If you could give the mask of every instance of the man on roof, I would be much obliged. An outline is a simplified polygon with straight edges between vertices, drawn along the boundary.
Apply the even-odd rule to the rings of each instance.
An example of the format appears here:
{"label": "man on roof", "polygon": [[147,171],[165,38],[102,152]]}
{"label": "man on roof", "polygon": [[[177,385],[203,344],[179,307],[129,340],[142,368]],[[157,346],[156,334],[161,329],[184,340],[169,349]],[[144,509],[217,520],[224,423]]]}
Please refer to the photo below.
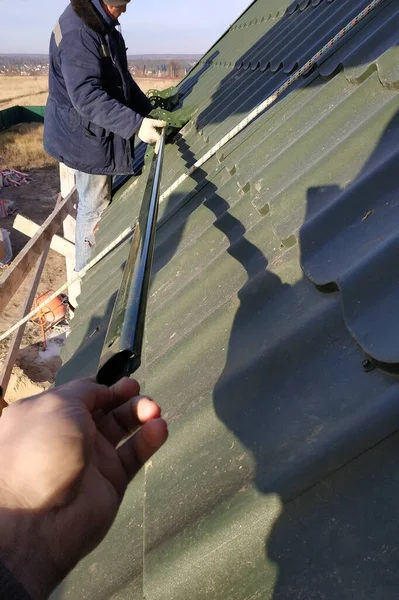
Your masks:
{"label": "man on roof", "polygon": [[125,43],[119,28],[118,18],[126,11],[129,0],[72,0],[59,19],[51,35],[50,46],[49,94],[45,117],[44,146],[47,153],[74,170],[79,198],[76,226],[75,250],[76,258],[75,270],[80,272],[90,260],[96,227],[111,198],[111,176],[118,174],[131,174],[135,134],[145,143],[154,144],[160,139],[159,129],[167,124],[163,121],[147,118],[153,107],[149,100],[134,81],[129,71]]}

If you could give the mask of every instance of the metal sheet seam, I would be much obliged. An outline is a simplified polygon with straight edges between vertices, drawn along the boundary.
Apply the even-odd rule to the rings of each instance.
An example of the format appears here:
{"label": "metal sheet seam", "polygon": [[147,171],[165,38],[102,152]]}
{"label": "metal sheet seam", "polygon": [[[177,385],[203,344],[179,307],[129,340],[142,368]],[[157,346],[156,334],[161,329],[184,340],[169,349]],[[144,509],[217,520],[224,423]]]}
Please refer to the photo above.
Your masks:
{"label": "metal sheet seam", "polygon": [[186,172],[177,179],[160,197],[160,203],[166,199],[185,181],[209,160],[222,148],[276,101],[289,87],[312,68],[323,55],[327,52],[350,31],[355,27],[379,5],[388,0],[374,0],[366,7],[343,28],[309,60],[286,80],[277,90],[260,104],[235,127],[215,145]]}

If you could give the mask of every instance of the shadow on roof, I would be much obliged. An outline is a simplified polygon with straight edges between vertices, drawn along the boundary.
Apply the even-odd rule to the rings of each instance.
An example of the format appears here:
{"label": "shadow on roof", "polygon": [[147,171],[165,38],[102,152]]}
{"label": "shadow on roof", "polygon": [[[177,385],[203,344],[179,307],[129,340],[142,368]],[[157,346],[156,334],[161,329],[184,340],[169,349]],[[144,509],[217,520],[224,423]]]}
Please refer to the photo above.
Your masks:
{"label": "shadow on roof", "polygon": [[[329,599],[371,598],[377,581],[383,581],[375,598],[395,599],[396,543],[399,534],[396,519],[399,478],[395,475],[398,440],[389,439],[390,459],[381,444],[399,428],[399,394],[392,366],[399,363],[399,329],[397,317],[397,174],[399,170],[399,120],[395,92],[398,82],[390,49],[397,44],[399,11],[395,2],[387,2],[305,79],[300,80],[276,105],[228,146],[219,164],[207,164],[192,176],[196,193],[175,192],[168,200],[159,226],[153,285],[161,299],[154,309],[152,338],[153,382],[165,395],[174,433],[182,444],[181,422],[186,423],[189,442],[178,447],[173,435],[146,478],[146,587],[156,586],[158,548],[165,567],[180,541],[183,529],[190,531],[182,541],[196,557],[193,540],[211,539],[213,534],[203,523],[222,507],[221,530],[238,504],[234,533],[190,563],[189,551],[180,567],[201,574],[201,560],[210,571],[230,543],[234,557],[243,554],[242,569],[254,575],[253,588],[225,589],[217,598]],[[199,138],[190,126],[175,139],[177,153],[187,168],[247,113],[276,89],[296,67],[304,63],[364,6],[368,1],[332,2],[294,2],[284,16],[228,66],[225,59],[242,47],[245,29],[237,24],[182,85],[188,103],[195,102],[203,81],[208,102],[201,110],[196,126],[204,134]],[[206,412],[208,395],[217,426],[206,413],[214,428],[201,446],[190,446],[200,426],[198,413]],[[161,379],[171,349],[176,352],[166,367],[194,371],[173,376],[186,387],[170,391]],[[187,452],[202,459],[192,489],[177,468],[190,461]],[[173,600],[184,598],[182,576],[163,568],[162,578],[170,577]],[[96,347],[81,347],[72,361],[94,363],[102,346],[96,339]],[[201,587],[192,591],[193,598],[216,598],[210,574],[210,583],[200,576]],[[249,538],[260,539],[261,558],[252,572],[249,565],[259,558],[245,550]],[[206,288],[196,304],[187,309],[191,289]],[[223,578],[251,588],[239,570]],[[220,422],[226,439],[233,433],[231,448],[215,432]],[[180,258],[188,273],[178,279],[175,272]],[[213,85],[215,69],[226,69],[227,75]],[[187,231],[205,239],[201,245],[186,239]],[[174,457],[178,464],[162,469],[164,457]],[[232,314],[232,325],[220,316],[222,312]],[[198,231],[188,227],[197,216]],[[101,588],[98,599],[111,596]],[[89,331],[107,322],[89,324]],[[173,492],[182,496],[172,504]],[[169,325],[172,314],[179,324]],[[202,344],[209,341],[205,358]],[[166,277],[173,291],[165,290]],[[162,499],[153,498],[161,488]],[[386,96],[380,103],[380,87]]]}
{"label": "shadow on roof", "polygon": [[[362,407],[369,383],[366,374],[362,386],[357,382],[359,374],[379,367],[386,372],[397,368],[387,363],[399,363],[399,330],[395,316],[397,302],[396,263],[398,237],[396,232],[397,176],[399,165],[399,112],[387,125],[374,150],[354,180],[345,187],[331,184],[309,187],[305,213],[299,232],[286,237],[280,235],[280,250],[285,244],[286,255],[271,262],[260,248],[246,238],[246,228],[238,218],[229,212],[230,206],[204,167],[192,176],[201,192],[184,207],[186,220],[201,204],[214,214],[214,225],[229,241],[227,253],[237,261],[246,273],[247,280],[238,292],[239,305],[230,334],[226,362],[213,393],[214,408],[219,418],[254,458],[254,482],[261,493],[280,498],[280,513],[265,541],[266,556],[278,567],[273,599],[294,598],[321,598],[328,588],[331,598],[343,598],[342,590],[351,590],[356,577],[356,597],[367,597],[370,585],[367,565],[355,573],[345,564],[336,576],[338,546],[344,542],[347,522],[355,533],[348,538],[347,557],[355,564],[366,546],[370,552],[368,523],[373,524],[366,508],[357,511],[347,501],[355,486],[367,493],[363,478],[368,466],[367,457],[359,464],[356,474],[349,468],[334,477],[341,482],[339,491],[319,483],[397,430],[391,418],[397,417],[398,391],[391,395],[383,408],[368,405],[362,415]],[[208,106],[198,118],[198,127],[221,123],[233,113],[238,104],[240,114],[248,112],[264,98],[258,80],[253,84],[254,96],[245,78],[234,71],[223,80]],[[340,51],[320,67],[324,72],[312,71],[307,81],[301,80],[297,87],[317,87],[327,85],[343,68],[351,68],[361,82],[367,72],[378,71],[371,63],[381,55],[383,43],[355,61],[355,44],[349,42],[349,52]],[[186,224],[174,209],[174,216],[180,223],[156,250],[155,273],[167,265],[179,247]],[[282,259],[289,263],[291,253],[298,243],[305,277],[293,285],[284,282],[274,272]],[[197,158],[185,139],[179,135],[175,143],[189,168]],[[334,407],[340,394],[356,380],[358,388],[353,402]],[[248,58],[275,39],[273,28],[259,43],[237,62],[246,66]],[[375,553],[388,531],[384,520],[380,518],[374,544]],[[284,79],[299,64],[275,60]],[[347,329],[359,346],[346,351]],[[299,405],[296,388],[308,391],[308,396]],[[265,222],[265,236],[275,236],[276,228]],[[306,301],[312,309],[304,318],[299,316]],[[306,493],[319,484],[320,488],[307,503]],[[388,374],[369,376],[374,381],[389,380]],[[296,315],[303,320],[303,330],[299,336]],[[262,207],[262,214],[267,218],[272,207]],[[311,432],[305,444],[300,444],[310,427]],[[382,494],[373,488],[376,498],[382,501]],[[289,26],[286,34],[296,43]],[[386,49],[390,48],[390,38],[385,37]],[[299,62],[305,62],[310,57],[305,53]],[[176,194],[169,201],[176,207]],[[242,486],[242,478],[237,477],[237,487]],[[330,363],[335,369],[324,373]],[[323,42],[332,37],[330,29]],[[240,93],[246,98],[240,105]],[[342,320],[342,301],[345,324]]]}

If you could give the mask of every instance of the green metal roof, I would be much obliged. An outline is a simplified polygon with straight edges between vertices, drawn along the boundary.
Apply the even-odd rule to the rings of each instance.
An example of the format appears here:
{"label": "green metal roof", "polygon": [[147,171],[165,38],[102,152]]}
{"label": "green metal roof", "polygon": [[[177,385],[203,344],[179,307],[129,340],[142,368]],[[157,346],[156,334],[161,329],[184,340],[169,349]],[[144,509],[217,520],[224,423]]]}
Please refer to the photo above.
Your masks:
{"label": "green metal roof", "polygon": [[[146,392],[160,402],[170,425],[170,440],[129,489],[117,521],[103,545],[79,565],[60,590],[61,598],[174,600],[199,599],[394,599],[398,590],[397,524],[399,392],[397,375],[399,360],[397,249],[399,142],[399,7],[396,0],[387,0],[351,33],[318,66],[161,204],[148,317],[145,364],[138,375]],[[164,190],[250,111],[368,4],[366,0],[309,0],[293,3],[257,0],[182,82],[183,105],[197,105],[196,123],[189,123],[165,155]],[[127,241],[92,270],[85,280],[57,383],[95,372],[129,246]],[[101,222],[96,249],[98,253],[137,217],[146,179],[137,175],[123,185]],[[138,148],[137,169],[144,151]]]}

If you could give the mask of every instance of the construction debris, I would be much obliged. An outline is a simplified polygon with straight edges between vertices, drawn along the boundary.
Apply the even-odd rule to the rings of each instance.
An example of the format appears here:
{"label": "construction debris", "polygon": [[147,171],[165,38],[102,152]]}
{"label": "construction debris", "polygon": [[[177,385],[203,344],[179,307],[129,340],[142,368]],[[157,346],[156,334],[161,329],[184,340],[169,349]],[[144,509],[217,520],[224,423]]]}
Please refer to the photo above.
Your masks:
{"label": "construction debris", "polygon": [[0,199],[0,219],[3,218],[7,218],[8,216],[12,216],[16,211],[15,203],[13,201]]}
{"label": "construction debris", "polygon": [[10,263],[13,257],[11,244],[10,237],[10,233],[4,229],[0,229],[0,268],[4,268],[8,264]]}
{"label": "construction debris", "polygon": [[[47,332],[66,319],[68,303],[68,297],[64,294],[60,294],[55,298],[49,300],[36,316],[32,318],[32,321],[40,327],[42,336],[44,349],[47,349]],[[48,290],[35,298],[34,304],[32,308],[34,309],[42,305],[43,302],[54,296],[54,290]]]}
{"label": "construction debris", "polygon": [[0,170],[0,187],[19,187],[23,185],[29,184],[31,181],[31,177],[30,175],[14,169],[4,168]]}

